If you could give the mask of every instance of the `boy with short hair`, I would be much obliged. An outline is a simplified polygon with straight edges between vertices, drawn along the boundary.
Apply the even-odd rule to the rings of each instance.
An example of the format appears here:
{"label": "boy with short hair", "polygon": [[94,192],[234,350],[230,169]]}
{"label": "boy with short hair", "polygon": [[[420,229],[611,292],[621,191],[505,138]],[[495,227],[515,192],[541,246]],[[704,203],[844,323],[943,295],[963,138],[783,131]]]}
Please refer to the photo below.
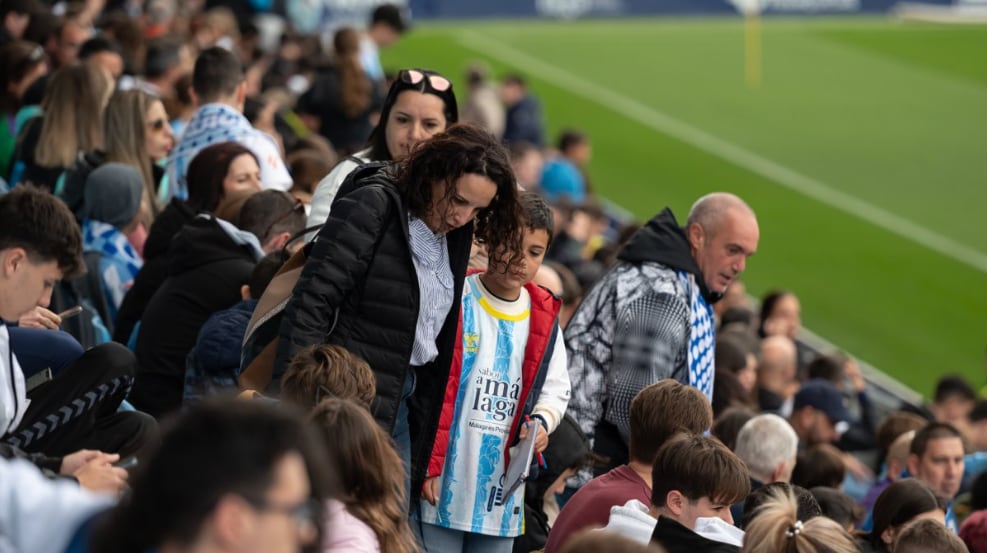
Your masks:
{"label": "boy with short hair", "polygon": [[522,532],[524,486],[507,494],[505,477],[514,441],[528,436],[530,419],[537,419],[536,449],[539,453],[547,447],[548,436],[559,424],[567,407],[570,391],[565,348],[557,320],[562,300],[531,282],[541,265],[553,235],[552,213],[546,202],[534,193],[523,193],[520,200],[525,226],[521,252],[509,252],[499,259],[491,258],[488,272],[469,276],[464,288],[460,330],[438,432],[429,465],[419,510],[421,538],[428,551],[455,551],[474,550],[511,552],[514,539]]}
{"label": "boy with short hair", "polygon": [[750,491],[749,473],[743,462],[725,446],[715,439],[699,436],[682,435],[669,441],[660,448],[654,462],[652,476],[652,507],[659,516],[650,541],[662,546],[670,553],[738,553],[742,544],[743,532],[733,526],[730,506],[747,496]]}
{"label": "boy with short hair", "polygon": [[[705,395],[696,388],[672,379],[663,379],[642,389],[631,401],[629,413],[629,461],[592,480],[582,487],[568,500],[551,529],[545,549],[546,553],[559,553],[567,540],[584,528],[605,525],[614,521],[614,509],[633,517],[639,512],[646,512],[651,500],[653,463],[657,453],[664,444],[679,433],[700,434],[709,429],[713,420],[711,406]],[[654,524],[645,531],[648,538]]]}
{"label": "boy with short hair", "polygon": [[941,522],[933,520],[921,520],[909,526],[896,538],[894,546],[895,553],[924,553],[928,552],[947,553],[968,553],[967,544],[948,529]]}
{"label": "boy with short hair", "polygon": [[14,321],[37,306],[48,307],[55,284],[62,278],[75,275],[83,268],[81,232],[73,215],[61,200],[34,187],[20,186],[0,198],[0,458],[25,457],[43,469],[75,478],[88,489],[116,492],[125,484],[126,472],[111,465],[121,457],[141,453],[144,446],[155,439],[157,428],[155,421],[143,413],[117,411],[134,381],[134,355],[118,344],[103,344],[87,351],[60,374],[31,388],[10,345],[10,338],[5,320]]}
{"label": "boy with short hair", "polygon": [[376,394],[375,378],[372,370],[366,361],[340,346],[328,344],[316,344],[308,347],[299,352],[292,360],[281,381],[281,399],[295,404],[309,412],[323,400],[332,397],[340,399],[351,399],[369,409]]}

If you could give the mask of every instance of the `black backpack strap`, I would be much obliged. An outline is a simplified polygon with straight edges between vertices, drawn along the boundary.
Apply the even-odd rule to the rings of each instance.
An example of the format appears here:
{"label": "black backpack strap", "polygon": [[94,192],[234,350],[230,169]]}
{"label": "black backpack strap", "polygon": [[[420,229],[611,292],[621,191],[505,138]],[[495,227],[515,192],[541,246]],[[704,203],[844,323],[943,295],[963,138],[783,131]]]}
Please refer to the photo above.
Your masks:
{"label": "black backpack strap", "polygon": [[362,166],[368,163],[368,161],[356,156],[357,155],[352,155],[345,158],[348,160],[354,162],[357,166],[358,167]]}
{"label": "black backpack strap", "polygon": [[74,279],[73,283],[80,298],[84,300],[88,300],[96,311],[111,334],[113,330],[113,322],[111,318],[106,296],[103,291],[100,270],[101,253],[97,251],[89,251],[84,253],[84,259],[87,271],[85,275]]}

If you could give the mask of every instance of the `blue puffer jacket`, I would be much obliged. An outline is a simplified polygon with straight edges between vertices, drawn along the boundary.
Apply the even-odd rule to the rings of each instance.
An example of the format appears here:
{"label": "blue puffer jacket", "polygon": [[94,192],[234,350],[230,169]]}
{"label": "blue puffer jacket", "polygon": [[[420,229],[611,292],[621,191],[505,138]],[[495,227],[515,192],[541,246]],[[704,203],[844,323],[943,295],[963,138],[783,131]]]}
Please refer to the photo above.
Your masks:
{"label": "blue puffer jacket", "polygon": [[240,367],[242,342],[249,321],[258,302],[252,299],[242,301],[229,309],[217,312],[210,316],[199,332],[195,346],[188,355],[185,382],[183,404],[188,404],[201,400],[204,396],[236,390]]}

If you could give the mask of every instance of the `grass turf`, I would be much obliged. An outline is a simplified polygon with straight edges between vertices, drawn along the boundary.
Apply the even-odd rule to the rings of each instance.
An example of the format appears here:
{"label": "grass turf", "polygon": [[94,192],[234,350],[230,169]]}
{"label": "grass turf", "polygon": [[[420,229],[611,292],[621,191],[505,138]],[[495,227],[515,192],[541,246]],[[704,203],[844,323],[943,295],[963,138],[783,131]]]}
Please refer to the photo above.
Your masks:
{"label": "grass turf", "polygon": [[987,343],[987,273],[846,212],[803,195],[710,150],[693,146],[676,132],[633,115],[638,108],[658,112],[884,210],[982,254],[987,253],[987,151],[987,28],[905,25],[882,19],[770,19],[763,20],[763,81],[759,88],[748,88],[743,75],[743,25],[739,19],[652,19],[561,22],[457,22],[420,26],[383,56],[386,67],[430,67],[452,77],[462,98],[466,87],[461,76],[470,60],[486,60],[497,74],[519,69],[543,103],[550,136],[571,125],[591,135],[595,154],[589,170],[596,190],[644,220],[669,204],[682,219],[694,199],[707,191],[728,190],[746,198],[758,213],[762,235],[758,254],[749,262],[745,280],[755,296],[781,286],[795,291],[801,298],[805,326],[926,395],[940,374],[958,371],[978,386],[984,383],[984,356]]}

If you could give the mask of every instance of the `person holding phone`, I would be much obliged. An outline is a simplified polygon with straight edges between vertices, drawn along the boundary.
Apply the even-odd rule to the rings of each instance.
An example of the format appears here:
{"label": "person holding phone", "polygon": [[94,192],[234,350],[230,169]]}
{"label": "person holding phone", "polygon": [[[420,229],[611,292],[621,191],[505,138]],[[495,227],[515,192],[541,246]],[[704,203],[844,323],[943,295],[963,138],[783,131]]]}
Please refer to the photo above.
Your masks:
{"label": "person holding phone", "polygon": [[50,369],[50,379],[58,375],[78,359],[83,353],[84,349],[75,337],[61,329],[63,320],[76,316],[82,311],[82,306],[77,306],[58,314],[44,307],[38,306],[19,318],[16,326],[12,325],[7,328],[11,338],[11,347],[20,362],[24,375],[28,378]]}
{"label": "person holding phone", "polygon": [[29,389],[27,377],[14,350],[16,335],[12,335],[6,321],[15,321],[32,313],[46,315],[35,308],[48,306],[55,283],[65,277],[77,274],[82,269],[82,237],[74,216],[58,198],[32,187],[23,186],[0,198],[0,456],[28,458],[40,468],[76,478],[82,485],[117,491],[126,482],[126,472],[111,466],[121,458],[137,454],[157,435],[156,421],[142,413],[117,411],[132,384],[136,363],[133,354],[118,344],[103,344],[84,353],[60,374]]}

